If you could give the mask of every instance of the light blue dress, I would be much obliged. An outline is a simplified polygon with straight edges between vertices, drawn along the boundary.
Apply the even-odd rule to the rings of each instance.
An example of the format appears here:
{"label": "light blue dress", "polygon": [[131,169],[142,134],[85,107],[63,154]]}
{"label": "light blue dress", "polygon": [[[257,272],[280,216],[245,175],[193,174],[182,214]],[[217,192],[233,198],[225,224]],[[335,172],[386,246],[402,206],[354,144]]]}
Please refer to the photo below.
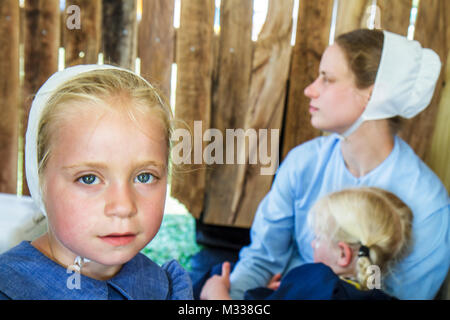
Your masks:
{"label": "light blue dress", "polygon": [[81,275],[78,283],[72,279],[74,272],[63,267],[49,259],[28,242],[24,241],[15,247],[0,255],[0,299],[27,300],[156,300],[166,300],[193,299],[192,286],[190,279],[186,272],[174,259],[161,267],[140,253],[123,265],[119,273],[109,280],[103,281],[94,279]]}
{"label": "light blue dress", "polygon": [[439,289],[447,273],[450,263],[450,238],[449,199],[447,191],[437,176],[431,171],[402,139],[396,136],[394,147],[390,155],[377,167],[362,177],[356,178],[347,170],[341,151],[341,143],[337,134],[326,137],[319,137],[296,147],[290,152],[278,169],[272,188],[259,205],[251,230],[251,244],[241,250],[239,261],[231,275],[231,295],[233,299],[242,299],[245,291],[252,288],[265,286],[272,275],[279,272],[285,274],[295,266],[313,262],[313,250],[311,246],[313,234],[306,222],[308,211],[317,200],[326,194],[349,187],[370,186],[382,188],[394,193],[412,209],[414,215],[413,226],[413,234],[414,244],[412,253],[394,268],[393,273],[382,281],[388,293],[401,299],[432,299]]}

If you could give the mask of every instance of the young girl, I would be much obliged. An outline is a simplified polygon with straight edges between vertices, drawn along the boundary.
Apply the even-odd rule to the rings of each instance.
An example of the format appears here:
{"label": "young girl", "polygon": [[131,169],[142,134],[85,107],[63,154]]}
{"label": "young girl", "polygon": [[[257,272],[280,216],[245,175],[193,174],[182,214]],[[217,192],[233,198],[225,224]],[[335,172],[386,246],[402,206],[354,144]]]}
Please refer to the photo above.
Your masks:
{"label": "young girl", "polygon": [[127,70],[107,65],[83,65],[66,69],[55,74],[40,88],[30,110],[25,148],[27,181],[32,198],[48,219],[48,232],[31,243],[23,242],[0,256],[0,297],[7,299],[190,299],[192,295],[191,283],[187,274],[177,262],[172,261],[160,267],[140,253],[158,232],[163,216],[167,182],[171,127],[171,111],[161,96],[146,80]]}
{"label": "young girl", "polygon": [[[316,235],[311,244],[314,251],[314,264],[305,264],[290,271],[282,280],[278,290],[262,288],[247,291],[246,298],[253,299],[385,299],[390,297],[379,290],[367,290],[382,288],[382,281],[395,263],[404,257],[410,247],[411,239],[412,211],[394,194],[381,189],[367,188],[347,189],[326,195],[313,206],[308,217],[310,224]],[[229,299],[229,281],[230,265],[227,263],[222,266],[222,275],[210,278],[202,289],[201,299]],[[276,280],[270,283],[269,287],[278,288]]]}

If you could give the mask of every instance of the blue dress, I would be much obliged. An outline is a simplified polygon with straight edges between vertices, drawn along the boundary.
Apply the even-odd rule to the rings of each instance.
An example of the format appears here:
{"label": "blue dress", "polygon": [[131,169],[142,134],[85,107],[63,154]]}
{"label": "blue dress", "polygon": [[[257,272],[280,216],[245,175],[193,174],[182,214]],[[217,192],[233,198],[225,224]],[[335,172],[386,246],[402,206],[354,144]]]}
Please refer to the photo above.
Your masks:
{"label": "blue dress", "polygon": [[450,261],[450,209],[448,193],[439,179],[401,138],[395,136],[394,147],[389,156],[373,170],[361,177],[354,177],[346,167],[341,150],[341,141],[336,134],[325,137],[319,137],[298,146],[291,150],[278,169],[271,189],[259,205],[250,232],[251,244],[241,250],[239,260],[230,277],[231,285],[230,295],[234,299],[242,299],[246,290],[265,286],[273,274],[280,273],[284,275],[293,268],[313,261],[313,250],[311,245],[314,235],[307,222],[307,214],[314,203],[328,193],[351,187],[366,186],[378,187],[394,193],[410,207],[413,212],[413,239],[414,243],[411,254],[401,261],[383,281],[387,293],[401,299],[432,299],[439,289],[449,269]]}
{"label": "blue dress", "polygon": [[122,267],[118,274],[106,281],[97,280],[79,274],[78,286],[73,277],[75,273],[59,265],[44,255],[27,241],[23,241],[19,245],[0,255],[0,299],[53,300],[94,300],[153,299],[158,300],[175,299],[192,299],[192,287],[190,279],[186,271],[174,260],[167,263],[161,267],[140,253]]}
{"label": "blue dress", "polygon": [[352,283],[342,279],[333,272],[331,268],[321,263],[310,263],[294,268],[282,279],[279,287],[276,291],[266,288],[257,288],[249,290],[245,293],[245,300],[395,300],[396,298],[388,295],[380,289],[360,290]]}

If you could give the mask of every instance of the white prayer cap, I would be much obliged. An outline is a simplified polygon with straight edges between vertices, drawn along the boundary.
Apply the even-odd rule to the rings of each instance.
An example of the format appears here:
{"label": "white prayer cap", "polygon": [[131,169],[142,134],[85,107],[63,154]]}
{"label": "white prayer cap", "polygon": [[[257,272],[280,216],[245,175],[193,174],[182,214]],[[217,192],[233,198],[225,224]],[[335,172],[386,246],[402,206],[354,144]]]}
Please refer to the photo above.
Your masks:
{"label": "white prayer cap", "polygon": [[[43,201],[40,187],[38,169],[38,152],[37,148],[39,124],[43,111],[47,105],[48,101],[60,86],[79,75],[86,72],[97,70],[115,69],[125,71],[132,73],[132,71],[125,69],[109,65],[79,65],[67,68],[52,75],[42,86],[38,91],[32,103],[31,108],[29,113],[25,144],[25,167],[27,184],[32,198],[37,206],[45,216],[47,215]],[[142,76],[141,78],[152,87]]]}
{"label": "white prayer cap", "polygon": [[384,40],[380,64],[377,73],[374,86],[371,97],[364,111],[360,117],[342,136],[347,137],[359,127],[362,122],[369,120],[373,120],[386,119],[398,116],[405,118],[412,118],[426,108],[431,101],[441,68],[441,64],[439,56],[432,50],[427,48],[423,48],[418,41],[413,40],[409,40],[405,37],[384,30]]}

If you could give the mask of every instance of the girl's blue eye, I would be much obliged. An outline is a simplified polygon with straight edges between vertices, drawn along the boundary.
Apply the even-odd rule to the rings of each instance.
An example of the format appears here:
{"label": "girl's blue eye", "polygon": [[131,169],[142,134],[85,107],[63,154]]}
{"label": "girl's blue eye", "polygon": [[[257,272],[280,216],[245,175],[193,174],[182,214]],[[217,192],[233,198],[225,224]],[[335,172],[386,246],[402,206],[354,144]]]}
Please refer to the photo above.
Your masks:
{"label": "girl's blue eye", "polygon": [[154,176],[152,174],[148,173],[141,173],[135,178],[135,182],[139,183],[148,184],[153,182],[154,178]]}
{"label": "girl's blue eye", "polygon": [[79,178],[78,181],[84,184],[91,185],[100,183],[98,181],[98,178],[94,175],[86,175]]}

